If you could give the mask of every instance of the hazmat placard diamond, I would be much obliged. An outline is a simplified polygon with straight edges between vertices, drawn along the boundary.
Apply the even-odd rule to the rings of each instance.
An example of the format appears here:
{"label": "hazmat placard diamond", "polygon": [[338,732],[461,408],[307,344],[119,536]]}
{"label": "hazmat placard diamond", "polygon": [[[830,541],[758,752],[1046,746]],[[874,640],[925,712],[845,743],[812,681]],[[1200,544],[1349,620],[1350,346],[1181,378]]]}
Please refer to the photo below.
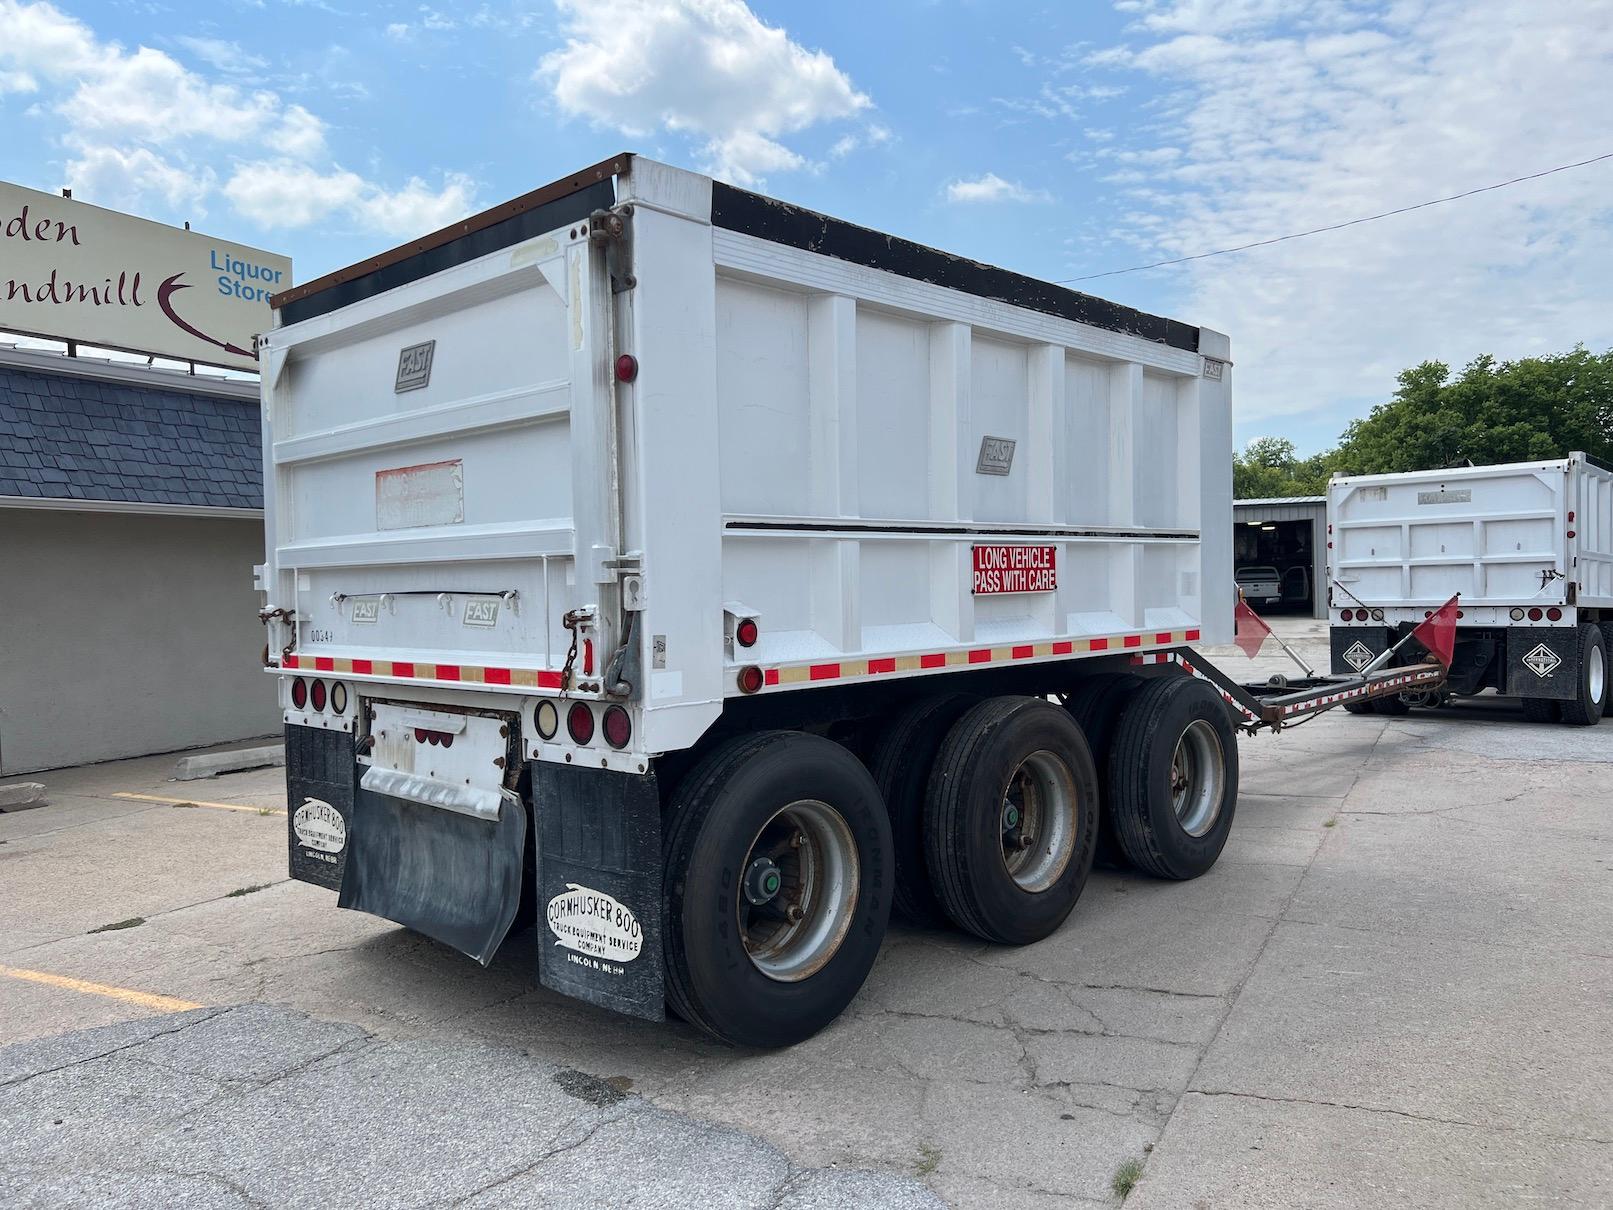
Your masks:
{"label": "hazmat placard diamond", "polygon": [[1543,643],[1538,645],[1523,657],[1522,663],[1540,678],[1549,678],[1563,662],[1561,656]]}
{"label": "hazmat placard diamond", "polygon": [[1342,658],[1353,668],[1359,671],[1372,661],[1374,654],[1362,641],[1357,641],[1343,653]]}

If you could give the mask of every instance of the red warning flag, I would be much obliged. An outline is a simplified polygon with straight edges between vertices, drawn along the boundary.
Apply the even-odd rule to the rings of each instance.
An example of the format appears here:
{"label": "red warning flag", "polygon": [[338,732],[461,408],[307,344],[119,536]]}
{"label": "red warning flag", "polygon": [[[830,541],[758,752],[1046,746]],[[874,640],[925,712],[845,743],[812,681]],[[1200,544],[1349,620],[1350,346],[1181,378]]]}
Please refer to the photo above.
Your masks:
{"label": "red warning flag", "polygon": [[1271,634],[1270,628],[1240,596],[1235,609],[1235,642],[1250,659],[1255,657],[1267,636]]}
{"label": "red warning flag", "polygon": [[1448,669],[1452,664],[1458,609],[1458,595],[1454,596],[1415,628],[1412,634],[1434,657],[1441,665]]}

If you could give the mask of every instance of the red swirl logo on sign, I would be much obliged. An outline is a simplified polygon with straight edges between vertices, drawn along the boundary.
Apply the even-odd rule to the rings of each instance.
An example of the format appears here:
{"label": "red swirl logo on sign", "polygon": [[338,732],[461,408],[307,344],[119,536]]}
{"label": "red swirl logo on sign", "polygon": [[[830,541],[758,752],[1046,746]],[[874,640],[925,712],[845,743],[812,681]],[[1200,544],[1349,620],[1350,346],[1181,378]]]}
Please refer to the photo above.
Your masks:
{"label": "red swirl logo on sign", "polygon": [[1055,546],[1007,545],[978,545],[973,548],[973,594],[983,595],[1052,591],[1057,588],[1056,551]]}

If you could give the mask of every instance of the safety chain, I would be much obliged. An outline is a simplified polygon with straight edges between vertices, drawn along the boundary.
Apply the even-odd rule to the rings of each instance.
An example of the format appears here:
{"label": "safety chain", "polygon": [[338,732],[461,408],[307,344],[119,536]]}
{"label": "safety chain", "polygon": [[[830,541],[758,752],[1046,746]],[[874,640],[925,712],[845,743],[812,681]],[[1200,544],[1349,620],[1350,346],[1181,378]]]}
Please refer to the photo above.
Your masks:
{"label": "safety chain", "polygon": [[[275,620],[284,620],[288,624],[291,640],[282,650],[282,661],[292,653],[292,647],[295,642],[295,611],[279,607],[261,609],[258,613],[261,622],[267,627]],[[270,666],[268,642],[265,642],[263,661],[265,667]]]}

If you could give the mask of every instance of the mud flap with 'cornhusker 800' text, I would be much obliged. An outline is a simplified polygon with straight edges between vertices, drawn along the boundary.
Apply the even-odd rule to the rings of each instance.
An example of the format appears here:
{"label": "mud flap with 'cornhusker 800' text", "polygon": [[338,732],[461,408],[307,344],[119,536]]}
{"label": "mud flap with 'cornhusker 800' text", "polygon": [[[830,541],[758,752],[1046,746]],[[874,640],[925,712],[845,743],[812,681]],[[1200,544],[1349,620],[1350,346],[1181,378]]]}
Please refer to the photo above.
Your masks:
{"label": "mud flap with 'cornhusker 800' text", "polygon": [[662,848],[659,794],[655,774],[635,775],[542,762],[529,763],[537,834],[537,926],[540,938],[539,978],[543,984],[564,994],[623,1013],[651,1020],[664,1019],[664,982],[662,944]]}

